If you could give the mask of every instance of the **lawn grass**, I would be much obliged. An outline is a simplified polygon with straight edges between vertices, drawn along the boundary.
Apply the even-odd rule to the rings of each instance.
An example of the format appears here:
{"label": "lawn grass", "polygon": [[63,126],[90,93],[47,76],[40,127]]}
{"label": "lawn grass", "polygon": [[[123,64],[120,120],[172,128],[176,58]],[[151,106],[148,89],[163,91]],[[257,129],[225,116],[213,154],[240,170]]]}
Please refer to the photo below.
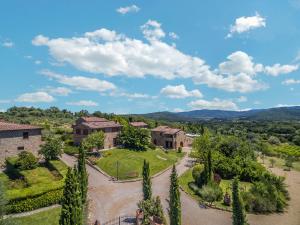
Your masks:
{"label": "lawn grass", "polygon": [[58,208],[53,208],[45,211],[33,214],[33,215],[16,218],[11,219],[12,223],[12,224],[17,225],[43,225],[41,224],[50,225],[58,225],[59,223],[59,219],[61,208],[62,207],[56,207]]}
{"label": "lawn grass", "polygon": [[128,179],[137,178],[141,177],[142,171],[143,161],[146,159],[150,164],[150,170],[151,176],[159,172],[176,163],[178,159],[182,158],[184,155],[184,153],[178,153],[175,151],[171,151],[167,153],[159,149],[154,150],[140,151],[141,152],[125,149],[112,149],[114,150],[105,151],[105,156],[97,161],[97,165],[104,171],[111,176],[117,177],[117,161],[119,166],[119,171],[118,176],[120,180]]}
{"label": "lawn grass", "polygon": [[[196,200],[196,201],[203,202],[203,201],[200,196],[196,194],[193,190],[190,189],[188,184],[195,181],[194,180],[192,174],[192,168],[188,170],[179,177],[179,184],[184,191],[189,194],[192,198]],[[223,195],[227,192],[231,197],[232,192],[231,189],[233,180],[226,180],[222,179],[220,185],[221,189],[222,187]],[[223,200],[217,202],[216,203],[215,201],[213,205],[217,206],[217,207],[229,210],[231,210],[231,206],[227,206],[223,204]],[[251,183],[247,182],[240,182],[240,184],[239,185],[241,189],[245,191],[250,189],[251,185]]]}
{"label": "lawn grass", "polygon": [[[286,169],[287,167],[285,165],[285,160],[281,158],[277,157],[275,157],[265,156],[264,163],[267,167],[271,167],[271,165],[270,160],[272,159],[276,160],[275,161],[274,167],[283,168],[281,169]],[[293,167],[290,169],[295,170],[300,172],[300,161],[297,161],[293,162]],[[261,164],[262,163],[262,159],[260,159]]]}
{"label": "lawn grass", "polygon": [[4,184],[6,189],[6,193],[8,200],[27,197],[36,195],[48,192],[48,191],[57,189],[62,188],[64,184],[64,180],[63,178],[66,174],[67,170],[67,166],[62,162],[58,160],[49,162],[51,163],[50,169],[42,164],[36,168],[31,170],[27,170],[19,171],[20,175],[24,177],[23,179],[11,179],[9,172],[0,174],[0,179]]}

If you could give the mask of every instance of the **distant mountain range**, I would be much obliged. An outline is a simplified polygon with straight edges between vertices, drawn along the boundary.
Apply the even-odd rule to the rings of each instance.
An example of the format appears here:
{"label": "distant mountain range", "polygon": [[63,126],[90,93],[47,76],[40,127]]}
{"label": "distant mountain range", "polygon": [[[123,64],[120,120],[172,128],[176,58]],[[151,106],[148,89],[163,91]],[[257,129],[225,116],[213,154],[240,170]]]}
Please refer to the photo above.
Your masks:
{"label": "distant mountain range", "polygon": [[236,119],[251,120],[281,120],[279,121],[286,120],[300,120],[300,106],[295,106],[293,107],[284,107],[264,109],[256,109],[245,111],[237,111],[215,110],[209,110],[205,109],[201,110],[197,110],[182,112],[169,112],[167,111],[150,113],[146,114],[141,114],[144,116],[150,118],[156,119],[160,119],[172,121],[188,121],[209,120],[213,119],[230,120]]}

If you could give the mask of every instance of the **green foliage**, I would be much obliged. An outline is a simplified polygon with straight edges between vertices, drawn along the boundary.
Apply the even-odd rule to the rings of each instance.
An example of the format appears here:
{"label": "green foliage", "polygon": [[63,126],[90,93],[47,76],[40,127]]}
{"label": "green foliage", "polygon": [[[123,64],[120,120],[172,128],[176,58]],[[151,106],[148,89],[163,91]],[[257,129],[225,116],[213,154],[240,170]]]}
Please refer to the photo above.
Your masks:
{"label": "green foliage", "polygon": [[192,175],[194,180],[197,181],[198,181],[201,174],[204,169],[204,165],[202,164],[197,164],[193,167],[192,171]]}
{"label": "green foliage", "polygon": [[246,225],[247,223],[245,211],[243,203],[240,196],[239,187],[239,180],[236,178],[235,178],[232,184],[232,204],[233,216],[232,214],[233,221],[233,225]]}
{"label": "green foliage", "polygon": [[5,194],[5,188],[2,182],[0,180],[0,225],[4,225],[5,224],[4,217],[5,213],[6,215],[6,210],[5,205],[7,204],[7,200]]}
{"label": "green foliage", "polygon": [[196,152],[197,150],[200,157],[201,162],[202,161],[206,160],[207,155],[206,155],[209,149],[212,149],[212,143],[211,136],[208,130],[206,129],[205,128],[203,135],[200,136],[195,138],[193,142],[193,148]]}
{"label": "green foliage", "polygon": [[82,225],[82,209],[83,211],[82,204],[82,200],[80,190],[76,168],[73,169],[69,168],[67,174],[65,182],[65,186],[64,188],[62,202],[61,214],[59,222],[60,225]]}
{"label": "green foliage", "polygon": [[164,223],[162,224],[166,224],[161,203],[159,196],[158,195],[155,199],[153,198],[145,200],[140,201],[138,204],[138,208],[142,210],[144,215],[142,223],[142,225],[150,225],[150,217],[155,216],[159,218]]}
{"label": "green foliage", "polygon": [[132,126],[125,126],[122,130],[122,131],[119,135],[118,140],[120,144],[121,144],[126,148],[127,148],[139,151],[146,151],[150,143],[150,133],[148,129],[142,129],[136,128]]}
{"label": "green foliage", "polygon": [[212,204],[212,203],[216,201],[220,201],[221,200],[223,196],[223,192],[221,188],[221,187],[214,182],[210,182],[209,184],[205,185],[200,189],[199,193],[202,199],[209,203],[211,206]]}
{"label": "green foliage", "polygon": [[102,131],[98,131],[90,134],[82,141],[82,147],[86,150],[90,151],[94,149],[100,149],[104,147],[104,133]]}
{"label": "green foliage", "polygon": [[41,150],[40,148],[39,153],[41,156],[42,154],[46,161],[48,161],[58,159],[59,156],[61,156],[63,147],[63,142],[59,139],[61,138],[56,137],[52,137],[47,139],[45,144],[41,146]]}
{"label": "green foliage", "polygon": [[79,148],[77,146],[73,146],[68,144],[65,144],[64,147],[63,152],[69,155],[73,155],[71,156],[78,154],[79,152]]}
{"label": "green foliage", "polygon": [[178,181],[176,169],[174,164],[172,171],[170,179],[171,180],[170,184],[169,197],[170,195],[169,205],[169,209],[170,225],[181,225],[181,207],[180,194]]}
{"label": "green foliage", "polygon": [[203,187],[201,186],[209,184],[212,180],[213,176],[212,165],[212,161],[211,150],[209,149],[207,153],[207,156],[204,163],[204,168],[200,175],[196,181],[196,183],[198,186],[199,187]]}
{"label": "green foliage", "polygon": [[40,195],[37,195],[32,197],[10,200],[7,206],[6,207],[6,212],[9,213],[17,213],[35,210],[36,209],[49,206],[60,202],[63,194],[62,189],[57,189],[59,190],[55,190],[44,193]]}
{"label": "green foliage", "polygon": [[143,177],[143,190],[144,200],[146,200],[151,199],[152,195],[151,180],[150,172],[150,168],[149,163],[145,160],[144,159],[143,169],[143,173],[142,171]]}
{"label": "green foliage", "polygon": [[280,142],[279,138],[278,138],[274,136],[270,136],[268,140],[269,143],[274,145],[278,145],[282,142]]}
{"label": "green foliage", "polygon": [[81,194],[82,204],[84,204],[86,203],[88,187],[88,175],[86,170],[85,159],[85,150],[81,147],[79,150],[78,162],[77,166],[78,172],[78,177],[80,189]]}
{"label": "green foliage", "polygon": [[23,170],[28,170],[36,168],[38,165],[38,161],[36,157],[30,152],[26,151],[23,151],[18,154],[18,158],[15,165],[18,169]]}

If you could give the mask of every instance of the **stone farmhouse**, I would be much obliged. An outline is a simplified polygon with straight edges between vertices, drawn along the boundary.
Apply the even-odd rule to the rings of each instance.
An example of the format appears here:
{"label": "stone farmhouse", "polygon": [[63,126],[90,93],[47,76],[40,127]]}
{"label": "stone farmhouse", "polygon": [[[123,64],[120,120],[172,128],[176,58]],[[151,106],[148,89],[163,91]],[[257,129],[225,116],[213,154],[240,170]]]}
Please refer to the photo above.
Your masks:
{"label": "stone farmhouse", "polygon": [[35,126],[24,124],[19,124],[11,123],[3,121],[0,121],[0,165],[4,162],[6,157],[17,155],[20,151],[24,150],[29,151],[36,155],[38,154],[38,150],[40,149],[40,145],[42,144],[41,133],[42,128]]}
{"label": "stone farmhouse", "polygon": [[164,148],[169,149],[177,149],[180,147],[186,147],[191,145],[192,144],[192,140],[191,138],[186,136],[185,132],[180,129],[175,128],[171,128],[167,126],[159,126],[151,130],[151,134],[152,142],[154,145],[161,146]]}
{"label": "stone farmhouse", "polygon": [[104,141],[104,148],[111,148],[116,146],[117,144],[117,137],[118,135],[121,131],[122,127],[123,126],[118,123],[113,121],[110,121],[104,118],[94,117],[80,117],[73,126],[73,137],[74,143],[75,145],[79,145],[84,138],[86,137],[91,133],[97,131],[103,131],[105,136]]}
{"label": "stone farmhouse", "polygon": [[129,124],[134,127],[137,128],[148,128],[149,127],[148,124],[147,124],[143,122],[130,122]]}

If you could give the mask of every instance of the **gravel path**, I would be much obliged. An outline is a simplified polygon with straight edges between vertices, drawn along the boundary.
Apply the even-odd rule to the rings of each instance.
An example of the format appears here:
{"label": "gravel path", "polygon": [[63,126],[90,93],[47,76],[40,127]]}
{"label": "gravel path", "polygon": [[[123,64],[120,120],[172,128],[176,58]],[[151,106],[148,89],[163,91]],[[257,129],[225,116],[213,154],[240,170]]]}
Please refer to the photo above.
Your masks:
{"label": "gravel path", "polygon": [[[141,181],[125,183],[115,183],[91,167],[87,166],[89,177],[89,194],[91,214],[91,222],[97,219],[102,223],[121,215],[134,215],[137,208],[137,202],[142,199],[142,186]],[[273,172],[278,175],[286,175],[288,185],[291,197],[290,206],[288,212],[283,214],[261,215],[247,215],[248,221],[251,225],[300,225],[300,197],[299,193],[300,187],[300,173],[293,171],[284,173],[281,169],[273,169]],[[203,209],[199,207],[198,203],[183,192],[181,192],[182,212],[182,217],[183,225],[232,225],[231,213],[212,209]],[[168,202],[167,201],[169,189],[169,183],[170,169],[159,176],[152,179],[153,196],[159,195],[161,199],[166,215],[167,215]],[[179,175],[186,171],[189,167],[191,163],[191,159],[185,156],[177,166],[177,171]],[[67,155],[63,155],[62,159],[70,166],[74,164],[74,158]]]}

